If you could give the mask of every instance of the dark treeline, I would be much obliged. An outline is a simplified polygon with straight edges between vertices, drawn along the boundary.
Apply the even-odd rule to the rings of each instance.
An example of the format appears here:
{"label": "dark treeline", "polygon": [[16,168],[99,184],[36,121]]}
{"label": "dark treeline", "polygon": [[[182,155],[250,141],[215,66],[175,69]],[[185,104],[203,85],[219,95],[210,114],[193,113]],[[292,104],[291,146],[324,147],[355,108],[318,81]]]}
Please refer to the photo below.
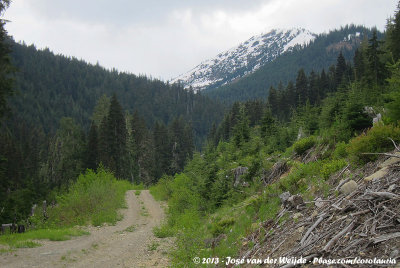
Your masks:
{"label": "dark treeline", "polygon": [[176,118],[181,116],[193,125],[195,144],[199,149],[213,123],[219,121],[224,109],[221,105],[200,94],[189,91],[178,85],[170,85],[159,80],[137,75],[120,72],[116,70],[107,70],[98,65],[92,65],[77,59],[53,54],[49,49],[39,50],[32,45],[19,44],[10,40],[11,60],[16,69],[14,88],[15,96],[9,100],[13,115],[17,115],[25,121],[42,128],[45,133],[54,133],[59,126],[60,118],[65,117],[72,117],[76,123],[88,129],[91,123],[90,117],[98,99],[104,95],[110,96],[116,94],[124,110],[133,114],[136,110],[142,116],[148,126],[152,126],[157,122],[168,124]]}

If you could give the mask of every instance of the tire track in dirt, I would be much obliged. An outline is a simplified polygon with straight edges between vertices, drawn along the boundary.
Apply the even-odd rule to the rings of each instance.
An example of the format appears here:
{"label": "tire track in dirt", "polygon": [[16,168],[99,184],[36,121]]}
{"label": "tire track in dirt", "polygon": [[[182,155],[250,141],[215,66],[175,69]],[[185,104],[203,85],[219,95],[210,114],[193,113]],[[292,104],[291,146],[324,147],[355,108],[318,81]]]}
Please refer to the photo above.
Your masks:
{"label": "tire track in dirt", "polygon": [[173,245],[172,239],[160,239],[155,237],[152,231],[153,227],[159,225],[165,216],[162,208],[159,203],[154,200],[148,190],[142,190],[137,197],[134,190],[126,192],[126,200],[128,209],[120,210],[125,217],[114,226],[96,227],[90,227],[84,228],[90,232],[90,235],[73,238],[67,241],[39,241],[43,246],[37,248],[19,249],[14,252],[0,255],[0,267],[94,267],[98,268],[103,267],[164,267],[168,266],[168,259],[166,253]]}

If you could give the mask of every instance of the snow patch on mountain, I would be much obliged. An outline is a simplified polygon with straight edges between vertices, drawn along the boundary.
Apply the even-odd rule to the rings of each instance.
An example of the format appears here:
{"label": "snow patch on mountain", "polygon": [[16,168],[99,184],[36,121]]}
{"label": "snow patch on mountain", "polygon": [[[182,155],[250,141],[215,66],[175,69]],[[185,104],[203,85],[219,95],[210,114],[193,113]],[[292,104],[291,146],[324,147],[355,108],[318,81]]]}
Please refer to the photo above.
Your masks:
{"label": "snow patch on mountain", "polygon": [[316,35],[302,28],[295,28],[291,29],[277,29],[253,37],[233,48],[219,54],[214,58],[205,61],[200,64],[188,72],[175,78],[170,81],[172,83],[183,83],[185,88],[191,87],[196,91],[209,87],[214,87],[224,85],[246,75],[255,71],[268,62],[273,61],[276,57],[298,45],[304,45],[309,43],[315,39]]}

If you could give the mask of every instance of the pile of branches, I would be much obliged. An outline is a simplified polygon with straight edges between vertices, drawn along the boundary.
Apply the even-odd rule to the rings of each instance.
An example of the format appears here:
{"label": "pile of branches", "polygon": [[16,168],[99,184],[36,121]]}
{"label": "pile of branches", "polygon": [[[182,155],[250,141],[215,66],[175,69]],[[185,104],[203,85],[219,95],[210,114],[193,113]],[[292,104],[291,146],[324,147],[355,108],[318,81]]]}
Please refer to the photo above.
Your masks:
{"label": "pile of branches", "polygon": [[298,246],[287,252],[285,256],[301,256],[312,258],[321,256],[330,258],[337,257],[347,258],[364,256],[373,257],[380,256],[378,257],[396,258],[400,257],[399,253],[395,251],[395,246],[386,246],[385,242],[389,241],[400,245],[400,171],[395,171],[383,180],[373,181],[362,185],[355,191],[347,196],[343,196],[329,200],[324,206],[317,210],[317,214],[312,220],[307,218],[297,224],[294,228],[298,228],[302,226],[307,226],[306,231],[299,243]]}
{"label": "pile of branches", "polygon": [[[320,199],[310,202],[316,205],[309,207],[300,212],[304,216],[292,221],[288,221],[284,224],[280,224],[280,218],[289,212],[287,208],[283,209],[279,215],[277,220],[264,222],[257,231],[247,238],[255,244],[253,248],[240,254],[245,258],[290,257],[302,257],[311,261],[315,258],[342,258],[346,259],[365,258],[396,259],[400,261],[400,203],[400,166],[393,166],[387,176],[381,179],[359,184],[356,190],[347,195],[342,194],[338,196],[333,195],[325,201]],[[294,267],[295,265],[289,264],[282,267]],[[300,230],[296,236],[296,230]],[[347,267],[344,263],[341,267]]]}

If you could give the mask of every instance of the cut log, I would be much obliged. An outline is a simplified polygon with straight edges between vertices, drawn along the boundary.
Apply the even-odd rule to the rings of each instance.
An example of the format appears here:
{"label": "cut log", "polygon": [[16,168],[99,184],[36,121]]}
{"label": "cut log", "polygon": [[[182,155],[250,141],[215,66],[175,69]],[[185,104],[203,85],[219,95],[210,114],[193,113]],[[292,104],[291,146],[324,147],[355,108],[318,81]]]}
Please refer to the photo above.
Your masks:
{"label": "cut log", "polygon": [[365,193],[374,197],[382,198],[387,199],[400,199],[400,197],[399,195],[388,192],[377,192],[369,191]]}
{"label": "cut log", "polygon": [[400,232],[396,232],[396,233],[387,234],[376,237],[371,239],[374,244],[375,244],[386,241],[392,239],[400,237]]}
{"label": "cut log", "polygon": [[400,156],[395,154],[383,153],[361,153],[364,155],[383,155],[387,156],[392,157],[400,158]]}
{"label": "cut log", "polygon": [[314,224],[308,229],[306,233],[301,240],[300,243],[303,247],[304,243],[310,234],[323,220],[326,216],[325,212],[324,214],[322,214]]}
{"label": "cut log", "polygon": [[336,235],[327,243],[323,249],[325,252],[329,251],[331,247],[335,244],[337,240],[345,234],[353,229],[354,225],[354,221],[353,221],[345,228]]}

